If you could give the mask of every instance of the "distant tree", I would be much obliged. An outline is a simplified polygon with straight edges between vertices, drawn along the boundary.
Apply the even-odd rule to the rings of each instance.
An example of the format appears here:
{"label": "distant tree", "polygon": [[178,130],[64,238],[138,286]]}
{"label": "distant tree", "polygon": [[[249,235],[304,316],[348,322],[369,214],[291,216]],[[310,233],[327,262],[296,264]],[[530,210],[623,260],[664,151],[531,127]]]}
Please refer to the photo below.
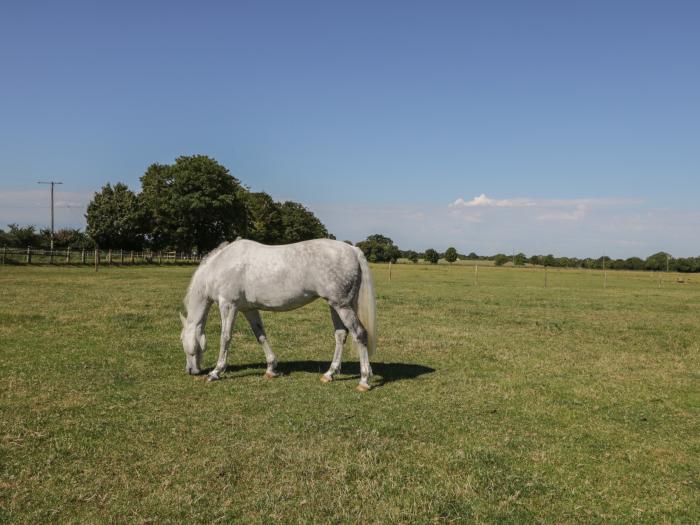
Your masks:
{"label": "distant tree", "polygon": [[184,250],[195,248],[200,252],[210,250],[224,240],[232,240],[245,233],[247,225],[247,213],[244,195],[246,191],[224,166],[213,159],[203,155],[178,157],[173,165],[152,164],[141,178],[142,188],[141,199],[147,214],[148,237],[154,249],[168,247]]}
{"label": "distant tree", "polygon": [[469,260],[478,260],[479,258],[479,256],[473,251],[469,253],[466,258]]}
{"label": "distant tree", "polygon": [[670,261],[671,257],[669,253],[663,252],[658,252],[648,257],[645,262],[645,269],[649,270],[658,271],[665,271],[667,267],[667,260]]}
{"label": "distant tree", "polygon": [[8,246],[10,243],[8,234],[2,229],[0,227],[0,246]]}
{"label": "distant tree", "polygon": [[57,249],[73,248],[77,249],[88,248],[94,248],[94,241],[85,233],[78,229],[69,229],[59,229],[54,234],[54,244]]}
{"label": "distant tree", "polygon": [[252,240],[268,244],[278,244],[284,242],[284,227],[279,204],[274,201],[271,196],[264,192],[251,192],[245,194],[245,199],[247,211],[247,218],[248,222],[247,227],[246,237]]}
{"label": "distant tree", "polygon": [[497,266],[501,266],[508,262],[508,258],[505,254],[499,253],[494,256],[494,264]]}
{"label": "distant tree", "polygon": [[523,253],[519,253],[514,256],[514,264],[518,266],[521,266],[525,264],[527,259],[526,255]]}
{"label": "distant tree", "polygon": [[542,265],[552,267],[557,266],[556,260],[552,254],[548,254],[542,258]]}
{"label": "distant tree", "polygon": [[309,210],[299,203],[291,201],[287,201],[279,206],[282,220],[283,232],[281,242],[286,243],[290,243],[319,238],[329,238],[330,236],[326,228],[318,218]]}
{"label": "distant tree", "polygon": [[373,262],[394,262],[400,257],[401,252],[397,246],[393,243],[392,239],[380,234],[375,234],[367,237],[367,239],[356,244],[363,252],[368,261]]}
{"label": "distant tree", "polygon": [[5,234],[6,240],[10,246],[21,248],[25,248],[29,246],[38,246],[40,243],[40,237],[36,230],[36,226],[32,225],[21,227],[14,223],[8,225],[8,230]]}
{"label": "distant tree", "polygon": [[124,184],[118,183],[113,187],[109,184],[105,185],[100,192],[95,194],[87,209],[87,234],[94,240],[97,245],[107,248],[126,249],[140,249],[144,243],[144,215],[137,196]]}
{"label": "distant tree", "polygon": [[631,257],[625,260],[625,268],[632,270],[644,270],[644,262],[641,258],[637,257]]}
{"label": "distant tree", "polygon": [[453,247],[449,247],[445,252],[444,257],[446,261],[450,263],[454,263],[457,259],[458,255],[457,250]]}
{"label": "distant tree", "polygon": [[413,263],[417,263],[419,258],[418,254],[416,251],[412,250],[409,250],[402,252],[402,257],[408,260]]}
{"label": "distant tree", "polygon": [[439,260],[439,255],[437,251],[431,248],[426,250],[424,254],[425,260],[432,264],[437,264]]}

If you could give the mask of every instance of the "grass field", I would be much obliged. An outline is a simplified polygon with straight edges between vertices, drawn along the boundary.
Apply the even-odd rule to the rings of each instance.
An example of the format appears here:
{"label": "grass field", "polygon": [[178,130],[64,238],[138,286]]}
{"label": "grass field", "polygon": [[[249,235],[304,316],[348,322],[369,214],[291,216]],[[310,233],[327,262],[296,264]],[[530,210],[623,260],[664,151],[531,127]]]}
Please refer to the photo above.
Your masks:
{"label": "grass field", "polygon": [[[321,301],[291,313],[262,315],[285,377],[264,380],[264,355],[241,318],[237,321],[227,376],[216,384],[185,375],[178,312],[193,267],[74,268],[0,267],[0,394],[1,398],[0,521],[22,523],[72,522],[93,523],[239,522],[244,523],[696,523],[700,522],[700,282],[677,283],[671,275],[659,286],[658,275],[610,272],[606,290],[600,272],[550,270],[545,290],[542,269],[480,268],[478,287],[471,267],[394,265],[390,282],[387,266],[374,266],[380,334],[372,392],[356,393],[358,365],[349,346],[341,379],[325,386],[318,379],[331,359],[334,342],[327,306]],[[219,314],[214,309],[207,329],[209,345],[204,364],[213,366],[218,348]]]}

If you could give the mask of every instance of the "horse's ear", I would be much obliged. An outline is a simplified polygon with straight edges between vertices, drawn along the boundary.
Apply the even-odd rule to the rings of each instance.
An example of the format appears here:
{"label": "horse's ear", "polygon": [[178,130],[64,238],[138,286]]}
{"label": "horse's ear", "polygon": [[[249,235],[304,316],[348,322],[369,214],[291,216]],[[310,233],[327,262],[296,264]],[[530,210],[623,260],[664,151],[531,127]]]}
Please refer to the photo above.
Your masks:
{"label": "horse's ear", "polygon": [[186,320],[185,316],[181,313],[179,313],[179,315],[181,322],[183,326],[183,328],[186,327]]}

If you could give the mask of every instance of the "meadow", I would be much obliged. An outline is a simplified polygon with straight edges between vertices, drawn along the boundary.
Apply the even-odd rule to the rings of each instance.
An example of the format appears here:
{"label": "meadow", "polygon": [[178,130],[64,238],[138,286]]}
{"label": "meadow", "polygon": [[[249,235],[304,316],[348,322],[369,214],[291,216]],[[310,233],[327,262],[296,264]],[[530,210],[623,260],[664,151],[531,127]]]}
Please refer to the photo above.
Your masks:
{"label": "meadow", "polygon": [[[194,266],[82,267],[0,266],[0,521],[10,523],[599,523],[699,523],[700,511],[700,278],[610,271],[604,289],[602,271],[549,270],[545,289],[543,269],[480,267],[476,285],[472,266],[393,265],[391,281],[387,265],[373,265],[377,294],[379,337],[371,392],[357,393],[358,361],[348,343],[340,379],[324,386],[318,379],[332,357],[334,338],[327,306],[321,301],[289,313],[263,315],[270,341],[280,360],[281,379],[264,379],[264,355],[241,316],[236,322],[227,375],[215,384],[185,374],[178,311]],[[209,345],[204,365],[212,367],[218,351],[219,319],[214,308],[207,329]]]}

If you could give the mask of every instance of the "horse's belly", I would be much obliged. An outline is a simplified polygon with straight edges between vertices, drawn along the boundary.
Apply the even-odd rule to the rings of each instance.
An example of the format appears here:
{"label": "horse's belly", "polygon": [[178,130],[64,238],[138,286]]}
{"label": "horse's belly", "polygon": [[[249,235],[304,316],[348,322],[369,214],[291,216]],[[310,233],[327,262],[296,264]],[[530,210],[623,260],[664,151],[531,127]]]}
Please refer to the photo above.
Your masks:
{"label": "horse's belly", "polygon": [[318,298],[318,295],[312,294],[309,293],[287,298],[280,297],[274,298],[257,298],[249,303],[254,309],[269,311],[289,311],[303,306],[312,302]]}

